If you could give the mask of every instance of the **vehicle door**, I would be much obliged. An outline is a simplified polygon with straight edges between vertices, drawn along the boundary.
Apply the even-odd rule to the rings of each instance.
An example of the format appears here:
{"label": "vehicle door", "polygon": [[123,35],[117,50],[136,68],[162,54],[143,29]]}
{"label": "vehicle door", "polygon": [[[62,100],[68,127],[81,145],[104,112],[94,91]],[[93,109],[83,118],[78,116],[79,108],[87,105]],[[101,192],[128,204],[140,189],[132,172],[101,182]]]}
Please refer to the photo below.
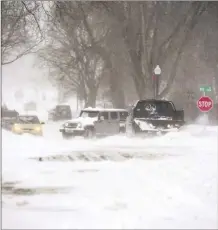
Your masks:
{"label": "vehicle door", "polygon": [[98,119],[95,123],[95,129],[96,135],[110,135],[110,132],[108,128],[109,124],[109,113],[105,111],[101,112],[100,111]]}
{"label": "vehicle door", "polygon": [[115,135],[119,133],[120,129],[120,121],[119,112],[115,111],[110,111],[109,114],[110,114],[110,118],[108,126],[108,132],[110,132],[110,135]]}

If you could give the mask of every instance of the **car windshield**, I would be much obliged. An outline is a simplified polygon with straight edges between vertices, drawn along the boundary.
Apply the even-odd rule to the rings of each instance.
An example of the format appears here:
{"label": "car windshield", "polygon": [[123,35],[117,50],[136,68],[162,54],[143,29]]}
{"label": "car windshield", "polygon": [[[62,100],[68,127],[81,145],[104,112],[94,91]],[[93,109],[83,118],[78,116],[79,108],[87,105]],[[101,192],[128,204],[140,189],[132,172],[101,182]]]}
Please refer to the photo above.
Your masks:
{"label": "car windshield", "polygon": [[92,118],[94,118],[98,116],[99,115],[99,111],[82,111],[80,115],[80,117],[87,118],[87,117]]}
{"label": "car windshield", "polygon": [[161,102],[155,101],[157,102],[147,101],[143,101],[138,103],[134,110],[135,117],[141,118],[145,117],[149,117],[157,115],[160,116],[168,116],[172,113],[174,108],[173,108],[172,104],[168,102],[164,102],[160,101]]}
{"label": "car windshield", "polygon": [[19,122],[17,123],[24,124],[40,124],[40,122],[37,116],[19,116],[17,121]]}

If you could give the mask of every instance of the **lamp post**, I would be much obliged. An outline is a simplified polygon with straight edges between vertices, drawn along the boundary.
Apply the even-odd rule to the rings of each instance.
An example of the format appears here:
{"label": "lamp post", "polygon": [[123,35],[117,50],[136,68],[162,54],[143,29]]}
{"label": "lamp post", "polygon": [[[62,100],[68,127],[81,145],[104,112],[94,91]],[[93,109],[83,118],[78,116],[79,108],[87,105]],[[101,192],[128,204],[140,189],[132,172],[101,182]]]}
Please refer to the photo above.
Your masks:
{"label": "lamp post", "polygon": [[159,84],[161,72],[161,69],[159,65],[157,65],[154,70],[153,80],[154,92],[154,99],[156,99],[158,95]]}

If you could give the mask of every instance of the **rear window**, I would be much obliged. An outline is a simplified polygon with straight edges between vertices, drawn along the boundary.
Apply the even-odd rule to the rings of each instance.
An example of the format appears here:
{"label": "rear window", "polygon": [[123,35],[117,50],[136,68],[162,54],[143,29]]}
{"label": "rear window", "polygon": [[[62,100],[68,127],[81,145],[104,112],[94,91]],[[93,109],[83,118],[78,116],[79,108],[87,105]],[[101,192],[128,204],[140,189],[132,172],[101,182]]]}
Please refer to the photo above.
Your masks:
{"label": "rear window", "polygon": [[39,124],[40,122],[37,116],[19,116],[17,120],[20,124]]}
{"label": "rear window", "polygon": [[134,113],[136,117],[141,117],[153,115],[157,114],[158,115],[165,116],[170,115],[173,111],[174,109],[171,103],[170,102],[162,101],[140,101],[136,106],[134,109]]}
{"label": "rear window", "polygon": [[58,105],[60,106],[56,106],[56,110],[61,112],[62,111],[69,111],[70,110],[70,106],[66,105]]}
{"label": "rear window", "polygon": [[118,113],[116,112],[110,112],[111,120],[115,120],[118,119]]}

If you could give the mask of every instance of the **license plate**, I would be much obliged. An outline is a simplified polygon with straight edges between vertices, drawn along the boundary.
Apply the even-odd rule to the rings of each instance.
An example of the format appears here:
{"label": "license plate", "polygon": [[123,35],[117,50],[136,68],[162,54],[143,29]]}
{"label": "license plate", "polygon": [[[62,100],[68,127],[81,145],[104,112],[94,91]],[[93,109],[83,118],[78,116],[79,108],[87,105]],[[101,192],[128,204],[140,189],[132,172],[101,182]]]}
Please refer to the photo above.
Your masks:
{"label": "license plate", "polygon": [[67,128],[65,128],[65,131],[69,133],[74,133],[74,130]]}

